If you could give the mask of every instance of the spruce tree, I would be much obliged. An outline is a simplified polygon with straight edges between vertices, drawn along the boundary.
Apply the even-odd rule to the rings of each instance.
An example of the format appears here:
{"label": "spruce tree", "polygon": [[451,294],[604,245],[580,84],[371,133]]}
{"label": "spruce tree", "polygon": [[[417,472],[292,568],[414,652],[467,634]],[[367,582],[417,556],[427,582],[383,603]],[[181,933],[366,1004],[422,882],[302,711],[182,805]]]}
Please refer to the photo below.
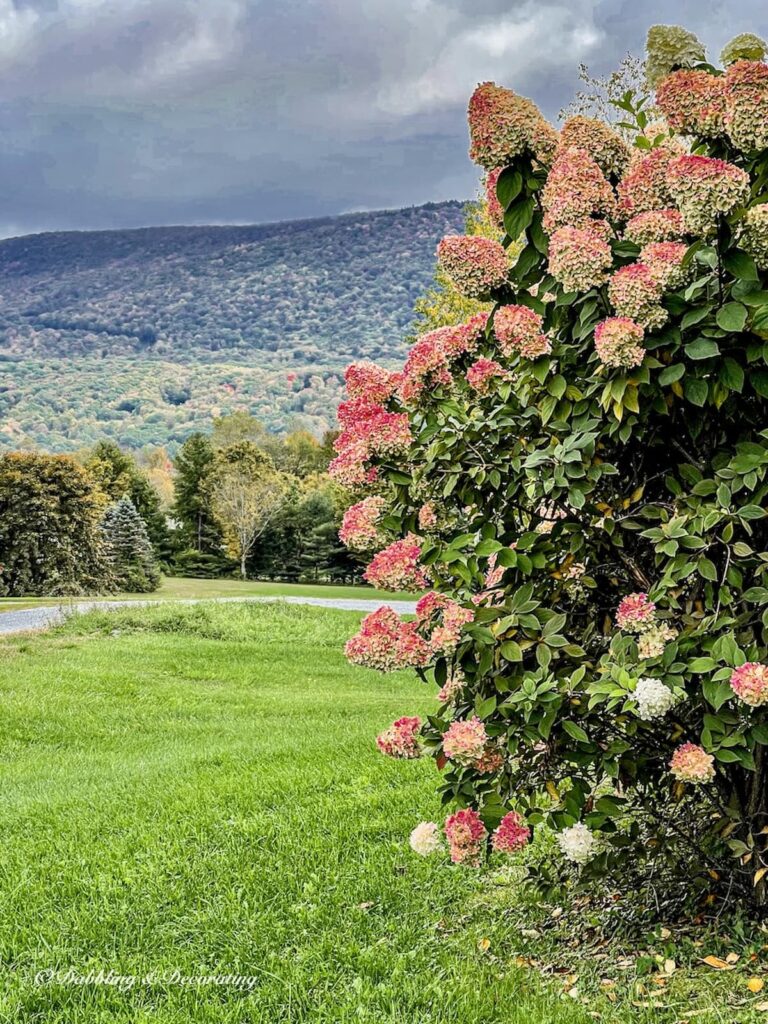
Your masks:
{"label": "spruce tree", "polygon": [[160,582],[160,573],[144,521],[129,498],[125,496],[108,507],[102,523],[108,555],[117,587],[121,590],[132,593],[144,593],[156,590]]}

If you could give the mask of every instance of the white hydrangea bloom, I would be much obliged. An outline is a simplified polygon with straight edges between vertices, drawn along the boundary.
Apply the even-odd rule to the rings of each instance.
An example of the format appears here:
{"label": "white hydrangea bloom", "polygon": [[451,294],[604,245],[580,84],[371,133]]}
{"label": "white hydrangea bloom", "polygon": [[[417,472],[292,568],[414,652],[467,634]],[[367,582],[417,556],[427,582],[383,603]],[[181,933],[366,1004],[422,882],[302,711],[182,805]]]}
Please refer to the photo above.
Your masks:
{"label": "white hydrangea bloom", "polygon": [[659,82],[675,68],[688,68],[705,60],[705,50],[703,45],[694,34],[679,26],[669,25],[653,25],[648,32],[646,47],[646,74],[648,85],[655,89]]}
{"label": "white hydrangea bloom", "polygon": [[557,841],[564,856],[575,863],[583,866],[594,856],[596,845],[596,839],[587,826],[580,822],[563,830],[557,837]]}
{"label": "white hydrangea bloom", "polygon": [[657,678],[643,677],[638,680],[634,695],[638,708],[638,714],[641,719],[649,720],[664,716],[674,704],[676,700],[675,696],[669,688]]}
{"label": "white hydrangea bloom", "polygon": [[442,842],[438,826],[433,822],[428,822],[424,821],[417,825],[410,834],[409,843],[414,852],[425,857],[430,855],[440,850],[442,846]]}

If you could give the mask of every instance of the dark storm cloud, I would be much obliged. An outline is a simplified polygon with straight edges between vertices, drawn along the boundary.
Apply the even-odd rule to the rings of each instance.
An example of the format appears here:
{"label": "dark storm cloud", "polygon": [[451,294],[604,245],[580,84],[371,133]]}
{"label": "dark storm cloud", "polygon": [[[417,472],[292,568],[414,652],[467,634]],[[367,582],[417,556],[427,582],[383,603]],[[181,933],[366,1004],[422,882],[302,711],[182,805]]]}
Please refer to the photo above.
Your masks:
{"label": "dark storm cloud", "polygon": [[534,97],[550,117],[573,95],[579,61],[600,72],[612,69],[628,49],[640,54],[648,24],[661,21],[683,23],[697,32],[715,55],[726,38],[747,29],[768,34],[763,0],[742,0],[739,7],[703,0],[270,0],[0,0],[0,231],[6,234],[52,228],[268,220],[470,196],[478,178],[468,159],[464,112],[467,95],[478,80],[494,79]]}

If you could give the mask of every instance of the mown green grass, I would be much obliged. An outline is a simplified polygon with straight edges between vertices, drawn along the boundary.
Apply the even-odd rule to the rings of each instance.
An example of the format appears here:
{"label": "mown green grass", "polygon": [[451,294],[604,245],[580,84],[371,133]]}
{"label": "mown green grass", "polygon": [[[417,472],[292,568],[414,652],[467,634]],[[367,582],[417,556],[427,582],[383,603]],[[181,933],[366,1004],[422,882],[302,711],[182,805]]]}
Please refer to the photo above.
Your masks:
{"label": "mown green grass", "polygon": [[[165,600],[210,599],[226,597],[280,596],[315,597],[373,600],[413,600],[413,594],[402,592],[387,592],[364,586],[352,586],[321,584],[297,584],[277,582],[245,581],[230,579],[201,579],[182,577],[164,577],[158,590],[150,594],[117,594],[107,596],[111,600]],[[42,606],[59,605],[84,598],[21,598],[0,598],[0,612]]]}
{"label": "mown green grass", "polygon": [[[679,970],[663,991],[622,967],[616,989],[601,987],[601,977],[616,977],[617,949],[600,947],[598,959],[580,953],[578,928],[547,936],[552,909],[536,905],[511,874],[452,869],[441,859],[420,860],[407,849],[407,832],[422,818],[440,819],[433,762],[391,762],[376,753],[372,736],[399,714],[428,712],[433,696],[408,673],[383,677],[346,665],[340,647],[360,616],[284,605],[165,606],[77,617],[48,635],[5,640],[0,646],[0,830],[0,1021],[36,1024],[239,1024],[243,1022],[335,1024],[516,1024],[595,1021],[747,1021],[764,1019],[738,971],[728,977]],[[35,984],[36,972],[68,968],[156,978],[127,992],[103,985]],[[163,980],[175,970],[188,976],[237,973],[259,979],[251,994],[223,986],[182,987]],[[576,983],[566,975],[582,960]]]}

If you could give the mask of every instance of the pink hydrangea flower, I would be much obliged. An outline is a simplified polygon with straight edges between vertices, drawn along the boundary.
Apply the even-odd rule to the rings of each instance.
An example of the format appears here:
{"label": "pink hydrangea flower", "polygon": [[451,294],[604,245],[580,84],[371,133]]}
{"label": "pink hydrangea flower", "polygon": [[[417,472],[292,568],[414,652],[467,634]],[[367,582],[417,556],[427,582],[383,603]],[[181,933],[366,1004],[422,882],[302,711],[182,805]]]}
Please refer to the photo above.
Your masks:
{"label": "pink hydrangea flower", "polygon": [[488,835],[477,811],[468,808],[459,810],[447,818],[444,827],[445,834],[449,844],[451,859],[453,863],[464,864],[475,867],[479,866],[483,842]]}
{"label": "pink hydrangea flower", "polygon": [[750,179],[748,173],[735,165],[719,159],[695,155],[680,155],[669,162],[666,179],[669,190],[682,215],[687,231],[705,236],[712,234],[716,227],[718,215],[727,214],[748,200],[750,195]]}
{"label": "pink hydrangea flower", "polygon": [[559,150],[565,150],[572,147],[580,149],[589,155],[597,163],[604,174],[618,176],[624,173],[630,160],[631,152],[628,146],[603,120],[577,115],[567,119],[561,128]]}
{"label": "pink hydrangea flower", "polygon": [[564,227],[554,231],[550,239],[549,252],[549,268],[552,275],[568,292],[585,292],[592,288],[601,286],[607,278],[607,273],[613,262],[613,254],[607,239],[606,226],[596,221],[583,228]]}
{"label": "pink hydrangea flower", "polygon": [[636,592],[623,598],[618,606],[616,616],[616,624],[619,629],[630,632],[642,632],[648,629],[655,621],[656,607],[645,592]]}
{"label": "pink hydrangea flower", "polygon": [[385,543],[386,537],[378,526],[386,508],[386,503],[384,498],[380,496],[370,496],[351,506],[345,511],[339,533],[339,537],[344,545],[352,550],[364,551]]}
{"label": "pink hydrangea flower", "polygon": [[529,100],[491,82],[485,82],[476,88],[469,102],[468,117],[471,141],[470,158],[488,170],[505,167],[513,161],[515,157],[527,152],[535,155],[542,163],[549,164],[557,142],[557,133],[549,126],[536,106]]}
{"label": "pink hydrangea flower", "polygon": [[434,654],[446,654],[455,649],[459,642],[463,627],[474,619],[474,611],[461,605],[445,595],[432,591],[423,596],[416,604],[416,621],[421,632],[429,634],[429,645]]}
{"label": "pink hydrangea flower", "polygon": [[437,699],[439,703],[444,704],[453,703],[460,693],[464,686],[466,681],[463,673],[460,668],[454,668],[448,675],[444,684],[437,694]]}
{"label": "pink hydrangea flower", "polygon": [[486,329],[488,313],[478,313],[469,318],[465,323],[438,328],[421,336],[410,350],[402,373],[399,379],[399,397],[406,405],[418,402],[424,393],[438,387],[451,385],[450,362],[463,354],[473,352],[477,347],[479,338]]}
{"label": "pink hydrangea flower", "polygon": [[627,317],[611,317],[598,324],[595,330],[595,347],[599,358],[604,365],[615,368],[629,368],[641,365],[645,356],[645,349],[643,345],[644,332],[642,327]]}
{"label": "pink hydrangea flower", "polygon": [[768,145],[768,65],[760,61],[741,60],[734,63],[728,68],[724,80],[725,102],[726,106],[725,125],[728,135],[735,146],[746,152],[765,149]]}
{"label": "pink hydrangea flower", "polygon": [[649,267],[642,263],[635,263],[620,268],[610,278],[608,292],[610,301],[619,317],[629,318],[645,328],[654,329],[664,324],[668,316],[666,309],[660,304],[662,292],[661,284]]}
{"label": "pink hydrangea flower", "polygon": [[743,232],[739,243],[753,258],[758,268],[763,270],[768,269],[768,204],[760,204],[749,209],[746,213],[742,223]]}
{"label": "pink hydrangea flower", "polygon": [[506,305],[496,310],[493,323],[494,331],[502,354],[507,358],[516,352],[525,358],[534,359],[551,351],[551,344],[543,332],[543,317],[528,307],[521,305]]}
{"label": "pink hydrangea flower", "polygon": [[680,132],[710,138],[724,134],[726,108],[724,79],[706,71],[685,69],[672,72],[659,83],[656,92],[656,102],[671,127]]}
{"label": "pink hydrangea flower", "polygon": [[712,781],[715,775],[714,758],[701,747],[690,742],[686,742],[676,749],[670,762],[670,770],[673,776],[680,781],[695,784],[704,784]]}
{"label": "pink hydrangea flower", "polygon": [[649,243],[642,248],[640,255],[640,262],[649,268],[661,287],[666,290],[681,288],[690,281],[693,273],[693,263],[683,266],[683,261],[688,248],[684,243],[668,241]]}
{"label": "pink hydrangea flower", "polygon": [[418,525],[423,530],[428,530],[436,526],[438,521],[437,513],[433,502],[428,501],[421,506],[418,513]]}
{"label": "pink hydrangea flower", "polygon": [[345,371],[346,395],[351,399],[359,398],[368,402],[383,403],[394,394],[399,380],[399,375],[374,363],[364,362],[350,364]]}
{"label": "pink hydrangea flower", "polygon": [[613,191],[596,161],[584,149],[572,148],[560,149],[541,193],[541,201],[544,212],[543,225],[546,231],[550,233],[561,227],[587,227],[593,218],[613,215],[616,203]]}
{"label": "pink hydrangea flower", "polygon": [[358,397],[342,403],[338,410],[338,417],[343,429],[333,445],[339,456],[330,463],[329,472],[332,477],[347,487],[359,486],[367,481],[370,468],[369,461],[375,457],[403,454],[411,444],[412,438],[407,415],[388,412],[382,405]]}
{"label": "pink hydrangea flower", "polygon": [[503,169],[502,167],[490,170],[486,176],[484,185],[486,200],[486,208],[491,221],[501,229],[503,226],[504,210],[497,196],[497,187],[498,179]]}
{"label": "pink hydrangea flower", "polygon": [[531,830],[526,824],[524,819],[517,811],[511,811],[504,816],[492,837],[493,848],[496,852],[512,854],[518,852],[528,844],[531,836]]}
{"label": "pink hydrangea flower", "polygon": [[757,707],[768,703],[768,666],[760,663],[748,662],[734,669],[730,679],[731,686],[737,696],[745,703],[753,707]]}
{"label": "pink hydrangea flower", "polygon": [[384,606],[364,618],[359,632],[346,643],[345,655],[351,663],[384,671],[390,671],[410,667],[422,667],[428,663],[431,653],[429,645],[418,633],[416,623],[403,621],[392,608]]}
{"label": "pink hydrangea flower", "polygon": [[506,371],[498,362],[485,358],[479,358],[468,370],[466,376],[469,386],[480,394],[488,394],[495,379],[505,377]]}
{"label": "pink hydrangea flower", "polygon": [[425,570],[419,563],[421,549],[418,537],[410,533],[406,538],[394,542],[374,556],[364,574],[365,580],[374,587],[386,590],[408,590],[417,591],[422,590],[429,584]]}
{"label": "pink hydrangea flower", "polygon": [[389,757],[401,759],[414,759],[421,756],[421,748],[419,740],[419,734],[421,727],[421,719],[417,716],[410,717],[406,716],[398,719],[385,731],[376,738],[376,742],[380,751]]}
{"label": "pink hydrangea flower", "polygon": [[661,146],[652,150],[645,156],[634,160],[625,176],[618,185],[619,209],[626,217],[632,217],[648,211],[665,209],[673,206],[672,197],[667,182],[667,169],[671,160],[677,156],[676,150],[667,146]]}
{"label": "pink hydrangea flower", "polygon": [[504,755],[498,747],[489,744],[480,756],[471,764],[475,771],[480,774],[496,774],[504,766]]}
{"label": "pink hydrangea flower", "polygon": [[492,291],[501,287],[506,283],[509,269],[509,261],[506,251],[498,241],[480,236],[447,235],[438,245],[437,258],[440,268],[448,275],[459,292],[467,297],[477,299],[488,299]]}
{"label": "pink hydrangea flower", "polygon": [[488,739],[484,725],[479,717],[475,716],[468,720],[459,720],[452,722],[443,737],[443,751],[446,757],[463,765],[471,765],[483,756]]}
{"label": "pink hydrangea flower", "polygon": [[625,228],[625,237],[639,245],[643,246],[652,243],[679,240],[684,234],[684,227],[681,213],[674,209],[650,210],[637,215],[629,220]]}

